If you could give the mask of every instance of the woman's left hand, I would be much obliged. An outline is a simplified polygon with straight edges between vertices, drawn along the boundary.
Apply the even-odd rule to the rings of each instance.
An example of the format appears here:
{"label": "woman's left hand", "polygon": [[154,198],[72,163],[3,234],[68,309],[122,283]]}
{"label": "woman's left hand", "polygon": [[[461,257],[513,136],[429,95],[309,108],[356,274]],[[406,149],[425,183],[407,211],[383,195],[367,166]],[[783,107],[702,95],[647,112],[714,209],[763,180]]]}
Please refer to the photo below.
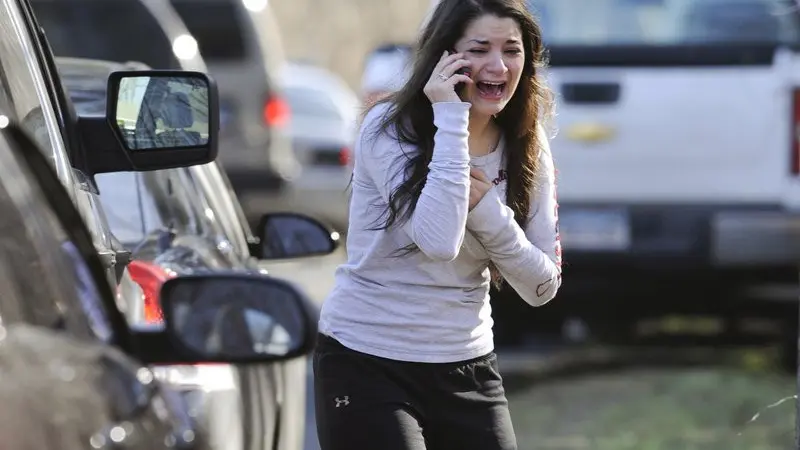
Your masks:
{"label": "woman's left hand", "polygon": [[470,183],[469,206],[469,210],[471,210],[476,206],[489,190],[492,186],[491,182],[482,170],[475,168],[470,168]]}

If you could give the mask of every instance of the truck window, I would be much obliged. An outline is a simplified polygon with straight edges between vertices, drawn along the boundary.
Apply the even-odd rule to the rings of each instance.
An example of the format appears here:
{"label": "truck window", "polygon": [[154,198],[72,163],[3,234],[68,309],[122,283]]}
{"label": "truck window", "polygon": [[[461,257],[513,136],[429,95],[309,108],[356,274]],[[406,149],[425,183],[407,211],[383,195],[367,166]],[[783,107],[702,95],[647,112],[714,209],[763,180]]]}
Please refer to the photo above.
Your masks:
{"label": "truck window", "polygon": [[539,19],[542,26],[545,42],[549,45],[585,45],[596,46],[619,45],[654,45],[768,43],[794,43],[800,39],[798,14],[796,8],[790,0],[529,0],[530,8]]}

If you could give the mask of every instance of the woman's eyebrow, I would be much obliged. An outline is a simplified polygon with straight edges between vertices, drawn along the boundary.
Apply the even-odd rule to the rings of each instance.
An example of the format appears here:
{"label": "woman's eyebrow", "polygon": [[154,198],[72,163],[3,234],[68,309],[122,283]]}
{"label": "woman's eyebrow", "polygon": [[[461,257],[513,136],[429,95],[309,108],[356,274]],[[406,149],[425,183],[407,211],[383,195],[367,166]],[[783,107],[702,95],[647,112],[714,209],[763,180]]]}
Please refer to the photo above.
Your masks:
{"label": "woman's eyebrow", "polygon": [[[489,45],[491,41],[484,39],[471,39],[467,42],[476,43],[480,45]],[[520,40],[516,38],[510,38],[506,40],[506,44],[519,44]]]}

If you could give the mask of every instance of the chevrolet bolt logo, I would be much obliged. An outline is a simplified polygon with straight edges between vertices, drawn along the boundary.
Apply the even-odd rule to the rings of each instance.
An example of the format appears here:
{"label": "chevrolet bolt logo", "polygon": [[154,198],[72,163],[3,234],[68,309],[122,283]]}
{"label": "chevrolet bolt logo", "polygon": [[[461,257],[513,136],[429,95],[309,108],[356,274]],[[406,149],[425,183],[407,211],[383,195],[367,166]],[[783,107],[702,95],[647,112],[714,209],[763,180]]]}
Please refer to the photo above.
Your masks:
{"label": "chevrolet bolt logo", "polygon": [[567,137],[572,140],[588,142],[598,142],[610,140],[616,134],[614,128],[612,127],[596,123],[580,123],[570,126],[567,130]]}

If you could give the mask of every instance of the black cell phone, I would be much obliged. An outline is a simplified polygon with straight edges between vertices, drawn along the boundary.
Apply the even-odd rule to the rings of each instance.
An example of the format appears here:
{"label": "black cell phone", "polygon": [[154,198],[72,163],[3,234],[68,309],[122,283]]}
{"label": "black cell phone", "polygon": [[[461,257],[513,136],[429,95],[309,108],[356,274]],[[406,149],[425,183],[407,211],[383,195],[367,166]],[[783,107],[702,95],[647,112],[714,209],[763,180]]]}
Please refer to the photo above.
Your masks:
{"label": "black cell phone", "polygon": [[[455,74],[459,74],[464,75],[471,76],[471,70],[467,67],[462,67],[455,72]],[[454,86],[455,91],[460,97],[465,86],[462,81]],[[451,49],[451,54],[456,53],[455,49]]]}

